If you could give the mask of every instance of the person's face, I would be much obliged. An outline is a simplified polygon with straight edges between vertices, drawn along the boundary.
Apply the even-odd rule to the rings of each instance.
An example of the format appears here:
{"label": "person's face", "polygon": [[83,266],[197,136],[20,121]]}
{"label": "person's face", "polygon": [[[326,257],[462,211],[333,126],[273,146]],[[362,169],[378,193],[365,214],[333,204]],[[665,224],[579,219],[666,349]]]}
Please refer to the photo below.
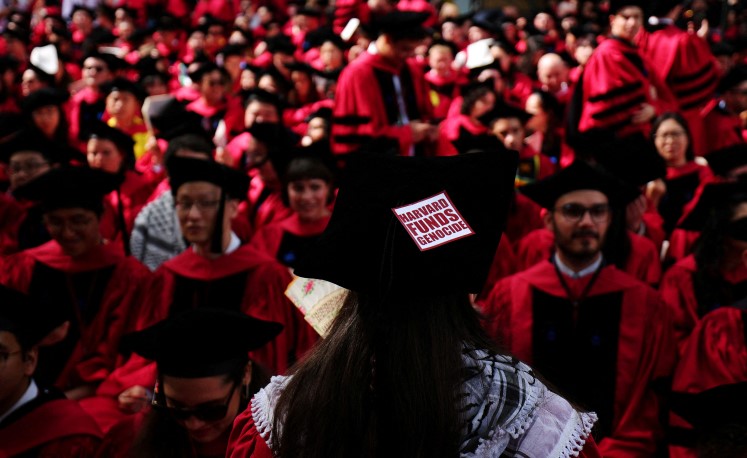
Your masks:
{"label": "person's face", "polygon": [[747,80],[746,80],[727,91],[727,92],[724,98],[729,109],[733,112],[738,113],[747,110]]}
{"label": "person's face", "polygon": [[674,167],[684,165],[687,161],[686,156],[686,152],[688,145],[688,140],[686,132],[682,125],[673,119],[667,119],[659,125],[654,137],[654,141],[657,151],[664,159],[669,167]]}
{"label": "person's face", "polygon": [[574,57],[577,62],[581,65],[585,65],[588,61],[592,54],[594,49],[593,47],[587,44],[582,44],[577,46],[574,53]]}
{"label": "person's face", "polygon": [[452,22],[447,22],[442,25],[441,29],[442,33],[442,38],[447,41],[454,42],[460,42],[463,36],[463,32],[461,28]]}
{"label": "person's face", "polygon": [[553,93],[559,92],[563,88],[563,83],[567,83],[567,79],[568,73],[566,67],[561,63],[555,63],[555,64],[540,66],[538,69],[538,78],[539,80],[547,91]]}
{"label": "person's face", "polygon": [[269,153],[266,145],[258,141],[254,138],[251,138],[246,151],[246,169],[256,169],[259,177],[267,186],[274,188],[280,184],[279,178],[269,158]]}
{"label": "person's face", "polygon": [[241,71],[241,67],[240,67],[242,59],[241,56],[232,55],[225,58],[223,66],[229,74],[233,80],[239,77]]}
{"label": "person's face", "polygon": [[525,111],[526,111],[534,116],[527,122],[527,128],[535,132],[544,132],[547,127],[547,117],[542,106],[541,96],[533,94],[528,97],[525,106]]}
{"label": "person's face", "polygon": [[223,75],[220,71],[215,70],[204,75],[203,76],[200,83],[200,90],[203,97],[204,97],[208,104],[217,104],[223,100],[226,90],[226,81]]}
{"label": "person's face", "polygon": [[266,74],[261,76],[258,82],[258,87],[266,91],[277,95],[280,91],[278,84],[274,77],[268,74]]}
{"label": "person's face", "polygon": [[119,38],[123,40],[128,40],[134,31],[134,28],[131,22],[124,20],[118,23],[117,28],[119,32]]}
{"label": "person's face", "polygon": [[432,49],[429,53],[428,60],[429,65],[437,74],[442,75],[447,73],[450,71],[453,58],[450,51],[446,49],[437,47]]}
{"label": "person's face", "polygon": [[90,57],[84,61],[83,70],[83,76],[86,86],[91,87],[99,86],[112,78],[112,75],[105,62],[101,59]]}
{"label": "person's face", "polygon": [[51,237],[60,244],[64,253],[71,257],[76,258],[88,252],[100,243],[101,238],[99,230],[99,219],[94,211],[81,208],[62,208],[47,212],[44,216],[44,223]]}
{"label": "person's face", "polygon": [[305,179],[294,181],[288,184],[288,195],[290,208],[296,212],[302,221],[317,221],[327,214],[327,210],[326,206],[331,192],[329,184],[323,180],[317,178],[315,179]]}
{"label": "person's face", "polygon": [[307,129],[307,134],[312,140],[312,142],[316,142],[322,140],[326,135],[326,120],[320,117],[316,117],[311,119],[308,124]]}
{"label": "person's face", "polygon": [[6,331],[0,331],[0,415],[9,409],[27,388],[28,380],[32,375],[36,367],[37,357],[37,351],[33,350],[22,352],[18,341],[14,334]]}
{"label": "person's face", "polygon": [[495,94],[492,92],[488,92],[478,99],[476,101],[470,112],[471,117],[476,119],[479,118],[487,113],[492,110],[495,104],[496,98]]}
{"label": "person's face", "polygon": [[93,23],[93,19],[84,11],[79,10],[72,14],[72,21],[74,25],[75,25],[77,29],[85,32],[91,29]]}
{"label": "person's face", "polygon": [[490,38],[490,33],[482,28],[476,26],[472,26],[468,28],[467,36],[469,43],[473,43],[486,38]]}
{"label": "person's face", "polygon": [[344,53],[339,48],[332,43],[328,41],[323,44],[320,48],[320,58],[325,68],[334,69],[341,67],[343,64]]}
{"label": "person's face", "polygon": [[525,136],[525,132],[523,126],[518,118],[499,118],[493,125],[493,133],[499,138],[506,148],[517,151],[521,151],[523,147]]}
{"label": "person's face", "polygon": [[533,22],[534,26],[537,30],[542,32],[546,32],[550,30],[554,27],[554,22],[552,18],[549,14],[545,13],[538,13],[535,17]]}
{"label": "person's face", "polygon": [[[175,202],[177,215],[183,235],[188,242],[200,246],[209,246],[212,240],[212,236],[215,229],[215,223],[220,202],[221,188],[212,183],[200,181],[184,183],[178,189]],[[238,206],[238,201],[228,198],[225,202],[223,221],[223,230],[229,232],[231,219],[235,216]]]}
{"label": "person's face", "polygon": [[257,85],[257,81],[255,73],[250,70],[246,69],[241,72],[240,80],[241,90],[247,90],[254,89]]}
{"label": "person's face", "polygon": [[643,22],[643,13],[640,7],[634,6],[628,6],[621,9],[614,15],[610,15],[610,30],[611,34],[629,41],[631,42],[642,26]]}
{"label": "person's face", "polygon": [[309,75],[303,72],[297,71],[291,72],[291,80],[293,84],[295,89],[299,95],[304,96],[310,93],[312,87],[312,83],[311,79]]}
{"label": "person's face", "polygon": [[220,439],[229,432],[234,420],[239,413],[241,385],[229,380],[224,376],[218,376],[198,378],[184,378],[163,376],[163,391],[167,406],[186,409],[198,408],[204,406],[211,406],[228,405],[227,413],[224,418],[214,421],[205,421],[192,416],[184,420],[176,420],[180,425],[184,427],[191,439],[198,444],[209,444]]}
{"label": "person's face", "polygon": [[[545,226],[554,233],[556,246],[563,255],[571,259],[581,261],[592,261],[601,250],[611,221],[611,214],[607,197],[601,192],[594,190],[578,190],[563,195],[557,200],[554,208],[545,215]],[[573,216],[579,206],[592,210],[584,212],[580,219]]]}
{"label": "person's face", "polygon": [[139,101],[133,94],[123,91],[114,91],[109,94],[106,99],[106,110],[108,114],[118,119],[131,121],[140,110]]}
{"label": "person's face", "polygon": [[124,158],[112,141],[106,139],[92,138],[87,142],[87,160],[91,168],[99,169],[111,173],[118,173],[121,169]]}
{"label": "person's face", "polygon": [[411,39],[391,40],[389,36],[382,35],[384,46],[378,46],[383,41],[378,39],[377,44],[379,52],[382,56],[392,61],[402,63],[407,59],[414,56],[417,48],[420,44],[422,40],[416,39]]}
{"label": "person's face", "polygon": [[31,180],[50,170],[51,166],[47,159],[41,153],[30,151],[24,151],[15,153],[11,156],[8,167],[10,186],[10,190],[16,189]]}
{"label": "person's face", "polygon": [[244,123],[246,128],[251,127],[255,122],[260,123],[275,123],[279,122],[279,115],[276,108],[271,104],[254,100],[248,104],[245,113]]}
{"label": "person's face", "polygon": [[60,108],[54,105],[48,105],[35,109],[31,114],[33,122],[42,133],[48,138],[52,138],[60,122]]}
{"label": "person's face", "polygon": [[194,31],[189,37],[187,41],[187,47],[192,50],[196,53],[205,49],[205,34],[201,31]]}
{"label": "person's face", "polygon": [[44,87],[44,85],[39,79],[35,71],[31,69],[28,69],[23,72],[21,81],[21,85],[22,95],[25,97],[31,93],[35,91]]}

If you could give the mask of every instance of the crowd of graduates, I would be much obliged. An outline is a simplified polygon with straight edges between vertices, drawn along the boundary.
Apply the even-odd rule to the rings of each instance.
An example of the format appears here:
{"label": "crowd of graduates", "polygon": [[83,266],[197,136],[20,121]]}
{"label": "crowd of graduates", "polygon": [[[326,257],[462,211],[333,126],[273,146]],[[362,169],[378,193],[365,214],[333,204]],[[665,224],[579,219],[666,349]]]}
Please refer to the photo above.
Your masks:
{"label": "crowd of graduates", "polygon": [[[747,7],[739,2],[707,0],[677,1],[549,1],[542,10],[526,11],[523,4],[461,12],[455,3],[423,0],[253,1],[173,0],[0,2],[0,373],[0,457],[267,456],[299,445],[271,433],[278,425],[252,397],[274,400],[269,377],[294,371],[322,339],[285,294],[295,270],[333,224],[339,186],[355,156],[419,158],[425,161],[475,154],[496,154],[511,171],[505,227],[495,227],[501,243],[469,259],[483,271],[446,271],[442,279],[470,274],[481,281],[469,302],[481,315],[482,328],[500,349],[531,365],[561,396],[599,417],[588,441],[565,456],[646,457],[746,456],[747,432],[744,403],[747,392]],[[349,280],[379,275],[384,263],[363,267],[354,261],[384,251],[370,227],[389,233],[393,226],[375,226],[362,211],[330,233],[346,240],[345,253],[331,254],[320,278]],[[453,230],[428,215],[446,207],[441,204],[401,217],[402,229],[420,245],[450,243]],[[351,214],[395,190],[396,160],[358,180],[368,189],[343,203]],[[503,169],[478,174],[481,186],[502,188]],[[464,213],[466,238],[476,227]],[[392,198],[390,209],[413,203]],[[439,289],[438,280],[417,287]]]}

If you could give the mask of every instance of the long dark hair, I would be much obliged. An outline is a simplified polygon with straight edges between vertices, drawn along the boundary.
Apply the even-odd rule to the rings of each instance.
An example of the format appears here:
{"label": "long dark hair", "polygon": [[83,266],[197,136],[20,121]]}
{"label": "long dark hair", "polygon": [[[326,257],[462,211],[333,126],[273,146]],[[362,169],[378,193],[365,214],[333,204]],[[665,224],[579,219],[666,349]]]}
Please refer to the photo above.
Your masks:
{"label": "long dark hair", "polygon": [[[195,450],[186,430],[171,417],[168,412],[155,409],[151,409],[145,416],[142,426],[133,441],[128,456],[134,458],[198,458]],[[243,412],[252,396],[268,383],[270,378],[266,370],[257,364],[250,361],[252,365],[252,378],[247,391],[240,389],[241,398],[238,413]],[[245,365],[241,364],[236,367],[234,371],[225,375],[225,381],[235,383],[241,386],[245,371]],[[162,376],[159,374],[159,380],[162,385]]]}
{"label": "long dark hair", "polygon": [[278,456],[283,457],[408,457],[458,456],[461,425],[458,394],[462,378],[462,354],[465,346],[497,352],[481,328],[478,315],[465,295],[430,298],[399,298],[380,300],[361,294],[352,293],[343,306],[329,334],[295,370],[279,399],[275,409],[273,431],[282,433],[273,435],[271,445]]}
{"label": "long dark hair", "polygon": [[[69,123],[64,109],[59,105],[52,105],[58,110],[59,116],[59,122],[54,132],[53,137],[48,140],[59,145],[69,145],[69,140],[68,136],[69,130]],[[31,113],[25,114],[27,123],[31,132],[39,138],[46,138],[34,121]]]}
{"label": "long dark hair", "polygon": [[651,142],[653,143],[660,125],[665,121],[670,119],[678,123],[685,133],[687,138],[688,144],[685,153],[686,160],[691,162],[695,158],[691,133],[688,125],[684,118],[679,113],[673,112],[667,112],[657,117],[652,126],[651,133]]}

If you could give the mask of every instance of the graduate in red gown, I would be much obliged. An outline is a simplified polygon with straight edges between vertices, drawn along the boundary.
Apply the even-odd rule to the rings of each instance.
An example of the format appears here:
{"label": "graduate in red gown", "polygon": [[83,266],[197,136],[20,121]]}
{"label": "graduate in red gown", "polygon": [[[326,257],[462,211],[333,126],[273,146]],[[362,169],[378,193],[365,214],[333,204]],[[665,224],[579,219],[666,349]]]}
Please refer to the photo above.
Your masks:
{"label": "graduate in red gown", "polygon": [[110,54],[93,51],[83,61],[83,80],[86,86],[70,98],[67,117],[70,127],[70,137],[76,139],[82,130],[88,123],[101,118],[105,109],[105,98],[100,88],[112,80],[122,64],[121,60]]}
{"label": "graduate in red gown", "polygon": [[446,156],[455,155],[459,153],[454,143],[458,140],[464,140],[464,137],[479,137],[490,133],[484,117],[493,110],[497,101],[497,96],[493,89],[494,84],[492,78],[485,81],[469,83],[461,88],[461,97],[459,101],[462,110],[457,114],[452,114],[440,123],[437,148],[435,154],[437,156]]}
{"label": "graduate in red gown", "polygon": [[734,181],[707,184],[696,206],[682,223],[684,229],[700,231],[700,236],[695,245],[693,253],[675,264],[665,273],[660,288],[664,300],[674,313],[672,324],[681,352],[689,335],[703,316],[710,311],[731,304],[747,295],[747,265],[744,260],[747,250],[745,224],[747,220],[747,181]]}
{"label": "graduate in red gown", "polygon": [[37,384],[34,375],[39,359],[39,344],[54,340],[56,332],[65,326],[55,329],[61,322],[45,318],[44,310],[26,296],[16,291],[0,286],[0,456],[7,457],[50,458],[94,458],[102,434],[95,423],[73,400],[66,399],[60,391]]}
{"label": "graduate in red gown", "polygon": [[70,322],[70,330],[63,341],[41,350],[41,362],[36,376],[39,381],[47,385],[54,385],[65,391],[69,398],[78,399],[92,395],[97,385],[121,362],[117,352],[117,345],[122,334],[131,330],[149,284],[150,272],[133,258],[124,256],[119,245],[105,242],[99,231],[104,195],[112,191],[118,184],[117,176],[79,166],[54,169],[16,190],[18,195],[41,203],[44,210],[44,223],[53,240],[38,247],[26,250],[6,258],[0,270],[0,283],[28,294],[42,303],[50,305],[47,313]]}
{"label": "graduate in red gown", "polygon": [[663,432],[658,416],[659,401],[651,386],[654,381],[670,376],[674,360],[674,350],[666,327],[668,316],[655,290],[620,270],[611,263],[603,248],[613,235],[615,214],[637,194],[635,190],[582,162],[577,162],[549,178],[524,187],[521,191],[548,210],[544,220],[555,235],[555,255],[527,270],[501,280],[481,304],[488,333],[514,355],[528,362],[574,401],[593,409],[600,416],[595,435],[602,455],[611,457],[650,456],[656,449]]}
{"label": "graduate in red gown", "polygon": [[292,269],[298,261],[307,251],[310,245],[314,243],[325,229],[331,215],[330,207],[334,196],[332,171],[318,158],[313,156],[302,157],[292,159],[285,174],[283,196],[293,211],[292,216],[264,227],[253,236],[250,245],[258,251],[277,260],[284,265]]}
{"label": "graduate in red gown", "polygon": [[141,331],[126,336],[122,347],[156,363],[157,374],[151,400],[143,411],[120,422],[104,437],[98,456],[105,458],[123,458],[133,456],[225,457],[228,438],[234,418],[245,408],[251,396],[269,381],[269,376],[263,368],[247,356],[249,351],[258,349],[276,337],[283,327],[279,324],[252,318],[240,312],[214,308],[189,309],[187,304],[186,310]]}
{"label": "graduate in red gown", "polygon": [[421,66],[409,59],[426,34],[421,24],[428,18],[428,14],[409,12],[392,12],[378,18],[373,26],[379,35],[375,42],[376,53],[365,52],[348,65],[341,73],[336,91],[334,113],[335,118],[357,118],[358,122],[336,123],[333,118],[332,135],[333,152],[337,154],[351,153],[373,137],[383,136],[397,139],[401,155],[422,155],[426,153],[425,144],[436,139],[436,128],[428,123],[432,118],[432,107]]}
{"label": "graduate in red gown", "polygon": [[204,125],[208,126],[207,132],[212,136],[218,127],[219,122],[225,121],[226,135],[230,138],[242,131],[244,127],[243,122],[243,111],[240,100],[228,92],[228,85],[230,81],[230,77],[227,71],[213,63],[209,62],[202,65],[189,76],[199,85],[200,94],[198,98],[187,105],[186,109],[202,116]]}
{"label": "graduate in red gown", "polygon": [[447,117],[451,103],[458,94],[458,87],[463,85],[467,82],[465,76],[452,68],[456,51],[456,47],[451,43],[443,41],[435,41],[429,48],[428,53],[428,65],[430,69],[424,76],[430,87],[430,95],[433,107],[433,115],[435,120],[439,121]]}
{"label": "graduate in red gown", "polygon": [[610,10],[610,28],[611,36],[603,41],[594,52],[585,67],[580,83],[577,88],[582,94],[581,101],[575,94],[572,103],[580,115],[578,122],[578,131],[583,132],[596,128],[604,128],[616,133],[621,137],[637,132],[647,136],[650,130],[650,122],[657,114],[674,108],[671,94],[663,84],[657,84],[654,74],[650,73],[650,66],[639,54],[639,50],[633,43],[634,38],[642,26],[644,17],[643,10],[646,2],[627,0],[611,1]]}
{"label": "graduate in red gown", "polygon": [[735,66],[726,74],[722,78],[716,90],[717,96],[712,98],[700,112],[704,131],[708,134],[702,138],[700,143],[695,145],[695,153],[702,156],[706,156],[711,152],[734,145],[743,143],[747,141],[747,131],[739,114],[747,110],[747,102],[743,94],[747,89],[747,64],[740,64]]}

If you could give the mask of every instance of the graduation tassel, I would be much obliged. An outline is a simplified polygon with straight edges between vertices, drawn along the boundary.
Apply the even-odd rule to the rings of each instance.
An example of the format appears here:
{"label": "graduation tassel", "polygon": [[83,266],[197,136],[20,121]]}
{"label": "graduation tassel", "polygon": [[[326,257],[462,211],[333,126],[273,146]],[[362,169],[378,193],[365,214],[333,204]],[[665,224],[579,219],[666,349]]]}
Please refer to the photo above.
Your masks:
{"label": "graduation tassel", "polygon": [[130,256],[131,254],[129,239],[129,235],[127,229],[125,221],[121,190],[121,185],[116,188],[118,219],[122,240],[125,256]]}
{"label": "graduation tassel", "polygon": [[221,191],[218,210],[216,215],[216,219],[212,236],[211,247],[211,252],[215,254],[223,254],[223,220],[225,209],[225,200],[226,198],[224,189],[221,188]]}

